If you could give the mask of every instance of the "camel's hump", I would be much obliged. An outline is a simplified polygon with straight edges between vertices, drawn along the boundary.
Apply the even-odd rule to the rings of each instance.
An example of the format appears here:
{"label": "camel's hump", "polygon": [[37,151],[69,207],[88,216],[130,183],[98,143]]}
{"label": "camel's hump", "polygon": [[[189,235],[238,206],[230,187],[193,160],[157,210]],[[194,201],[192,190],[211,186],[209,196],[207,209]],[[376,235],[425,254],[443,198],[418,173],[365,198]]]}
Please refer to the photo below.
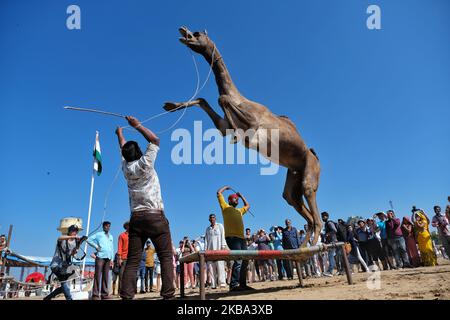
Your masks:
{"label": "camel's hump", "polygon": [[312,148],[309,149],[312,154],[318,159],[316,160],[319,160],[318,156],[314,149]]}
{"label": "camel's hump", "polygon": [[297,126],[295,124],[288,116],[284,115],[278,115],[278,117],[288,121],[290,123],[295,127]]}

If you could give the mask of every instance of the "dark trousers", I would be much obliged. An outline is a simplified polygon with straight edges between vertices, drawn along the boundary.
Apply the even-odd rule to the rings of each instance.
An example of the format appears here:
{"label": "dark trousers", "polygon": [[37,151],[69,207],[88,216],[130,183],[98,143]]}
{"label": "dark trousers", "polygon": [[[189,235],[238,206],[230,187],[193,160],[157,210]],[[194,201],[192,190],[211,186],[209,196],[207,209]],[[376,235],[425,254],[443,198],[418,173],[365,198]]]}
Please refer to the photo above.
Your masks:
{"label": "dark trousers", "polygon": [[153,286],[153,267],[146,267],[145,274],[145,290],[148,291],[148,289],[152,290]]}
{"label": "dark trousers", "polygon": [[381,252],[381,256],[382,258],[389,267],[391,270],[393,267],[393,266],[390,259],[391,255],[390,250],[387,239],[381,239],[382,248]]}
{"label": "dark trousers", "polygon": [[[244,288],[246,285],[247,270],[248,262],[247,260],[234,260],[232,268],[232,274],[230,284],[230,288],[235,287],[239,285]],[[226,237],[225,239],[230,250],[247,250],[246,240],[236,237]]]}
{"label": "dark trousers", "polygon": [[125,270],[126,262],[128,260],[124,259],[126,260],[122,260],[119,270],[119,275],[118,288],[118,292],[120,292],[121,285],[123,277],[123,274]]}
{"label": "dark trousers", "polygon": [[102,299],[103,298],[109,295],[108,283],[109,284],[110,259],[96,258],[95,263],[95,267],[94,282],[92,295],[93,299],[95,297],[99,298],[101,294]]}
{"label": "dark trousers", "polygon": [[368,241],[360,241],[359,244],[359,250],[362,257],[368,266],[373,264],[371,257],[369,253],[369,245]]}
{"label": "dark trousers", "polygon": [[161,266],[161,275],[162,281],[161,292],[161,296],[165,298],[173,298],[175,291],[174,285],[173,258],[173,252],[172,241],[170,233],[169,223],[162,210],[153,209],[144,211],[134,212],[131,217],[129,227],[129,245],[127,262],[123,276],[122,285],[120,292],[120,296],[124,299],[133,299],[137,288],[136,277],[140,263],[144,246],[148,238],[150,238],[155,247]]}
{"label": "dark trousers", "polygon": [[388,270],[388,266],[387,259],[385,259],[383,254],[382,252],[381,241],[376,238],[373,238],[368,241],[368,250],[370,258],[372,262],[373,263],[377,263],[379,259],[380,260],[381,260],[383,266],[383,270]]}
{"label": "dark trousers", "polygon": [[343,253],[343,247],[341,247],[336,249],[336,253],[335,260],[337,269],[339,273],[343,273],[344,272]]}
{"label": "dark trousers", "polygon": [[404,240],[403,236],[396,236],[398,237],[390,238],[388,239],[388,243],[390,247],[391,247],[394,254],[395,261],[398,268],[410,267],[409,259],[407,254],[405,241]]}
{"label": "dark trousers", "polygon": [[282,260],[280,259],[276,259],[276,262],[278,274],[278,279],[281,280],[283,279],[283,271]]}
{"label": "dark trousers", "polygon": [[283,260],[283,265],[286,272],[286,275],[288,279],[293,279],[293,270],[292,261],[290,260]]}
{"label": "dark trousers", "polygon": [[450,236],[442,235],[440,235],[440,239],[446,253],[449,259],[450,259]]}
{"label": "dark trousers", "polygon": [[50,300],[54,298],[60,294],[63,293],[67,301],[68,300],[72,300],[72,298],[68,282],[64,282],[66,281],[60,283],[62,284],[43,299],[46,300]]}

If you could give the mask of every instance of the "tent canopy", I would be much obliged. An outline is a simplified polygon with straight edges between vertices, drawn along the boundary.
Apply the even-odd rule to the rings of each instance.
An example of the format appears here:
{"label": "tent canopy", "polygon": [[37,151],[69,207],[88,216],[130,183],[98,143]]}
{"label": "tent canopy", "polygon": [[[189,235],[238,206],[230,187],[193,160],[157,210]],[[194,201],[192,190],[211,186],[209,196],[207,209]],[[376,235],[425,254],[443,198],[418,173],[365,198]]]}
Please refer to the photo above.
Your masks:
{"label": "tent canopy", "polygon": [[[15,267],[49,267],[52,259],[52,257],[46,257],[28,256],[24,256],[13,253],[6,257],[6,266]],[[91,258],[86,259],[86,266],[95,266],[95,261]],[[78,261],[74,260],[73,263],[76,265],[81,265],[83,261]]]}

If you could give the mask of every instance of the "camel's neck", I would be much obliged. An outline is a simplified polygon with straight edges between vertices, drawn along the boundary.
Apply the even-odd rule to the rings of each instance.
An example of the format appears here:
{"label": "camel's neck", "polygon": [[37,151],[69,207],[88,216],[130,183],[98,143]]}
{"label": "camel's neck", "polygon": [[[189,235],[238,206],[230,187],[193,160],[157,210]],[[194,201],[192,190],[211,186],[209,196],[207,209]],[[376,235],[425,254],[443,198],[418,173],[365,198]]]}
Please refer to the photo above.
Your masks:
{"label": "camel's neck", "polygon": [[228,95],[236,97],[242,97],[232,80],[229,72],[218,49],[214,45],[208,50],[202,54],[206,60],[212,67],[220,95]]}

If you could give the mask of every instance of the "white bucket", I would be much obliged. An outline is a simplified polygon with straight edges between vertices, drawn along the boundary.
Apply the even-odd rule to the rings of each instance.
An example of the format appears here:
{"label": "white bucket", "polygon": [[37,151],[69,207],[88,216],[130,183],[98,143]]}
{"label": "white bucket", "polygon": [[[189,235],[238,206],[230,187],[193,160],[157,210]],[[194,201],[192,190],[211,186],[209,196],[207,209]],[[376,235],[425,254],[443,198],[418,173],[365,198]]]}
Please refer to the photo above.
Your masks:
{"label": "white bucket", "polygon": [[74,291],[76,292],[71,292],[72,298],[74,300],[89,300],[89,292],[87,291]]}
{"label": "white bucket", "polygon": [[68,229],[71,225],[76,225],[79,229],[80,231],[83,230],[82,227],[82,220],[81,218],[73,217],[68,217],[60,220],[60,226],[56,229],[59,231],[60,231],[62,235],[67,235]]}

